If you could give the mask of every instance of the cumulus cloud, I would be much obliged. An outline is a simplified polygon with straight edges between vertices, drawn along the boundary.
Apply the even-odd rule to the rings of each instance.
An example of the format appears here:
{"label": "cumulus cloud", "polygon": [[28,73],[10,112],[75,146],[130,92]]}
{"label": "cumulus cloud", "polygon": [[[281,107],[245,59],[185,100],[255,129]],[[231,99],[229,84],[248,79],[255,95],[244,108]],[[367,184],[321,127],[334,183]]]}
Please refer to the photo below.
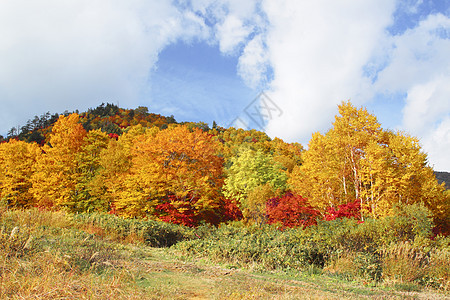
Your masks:
{"label": "cumulus cloud", "polygon": [[239,46],[247,43],[249,35],[259,28],[259,21],[261,18],[257,12],[258,0],[249,0],[245,1],[237,0],[226,0],[222,1],[204,0],[192,0],[190,3],[190,9],[201,16],[210,23],[214,34],[214,38],[209,40],[209,44],[218,44],[221,52],[226,55],[239,55]]}
{"label": "cumulus cloud", "polygon": [[281,118],[276,118],[269,122],[267,129],[271,136],[280,136],[290,141],[300,141],[306,144],[314,131],[327,129],[336,111],[336,104],[349,98],[357,104],[364,102],[363,95],[371,80],[363,76],[363,66],[367,63],[383,34],[386,26],[390,24],[392,11],[394,7],[393,1],[346,1],[344,4],[340,2],[318,1],[310,2],[285,0],[283,3],[266,1],[263,7],[270,23],[266,41],[270,63],[273,70],[273,80],[270,85],[272,91],[269,95],[285,112]]}
{"label": "cumulus cloud", "polygon": [[217,38],[219,42],[220,51],[224,53],[229,53],[233,52],[238,45],[245,41],[248,35],[252,32],[252,27],[244,25],[242,20],[233,15],[231,15],[226,17],[225,21],[217,26]]}
{"label": "cumulus cloud", "polygon": [[76,108],[85,109],[105,101],[113,102],[120,101],[121,105],[135,107],[144,92],[149,72],[157,60],[158,54],[166,45],[180,38],[186,40],[192,38],[203,39],[210,35],[203,19],[188,11],[181,11],[166,1],[147,1],[143,0],[129,1],[46,1],[32,2],[20,0],[0,2],[0,85],[0,97],[3,106],[8,108],[0,112],[0,127],[3,128],[25,122],[21,118],[49,110],[53,112]]}
{"label": "cumulus cloud", "polygon": [[421,2],[416,1],[400,4],[390,0],[381,1],[348,1],[344,4],[326,1],[304,2],[285,0],[281,2],[264,1],[262,7],[270,25],[260,36],[248,43],[240,59],[239,74],[251,86],[265,77],[260,74],[269,70],[273,71],[273,79],[269,84],[268,95],[283,109],[283,115],[269,121],[266,129],[270,136],[278,136],[290,141],[299,141],[306,145],[313,131],[324,131],[330,127],[338,103],[349,98],[355,105],[363,105],[375,100],[378,95],[406,95],[404,99],[397,99],[392,101],[403,101],[403,119],[397,121],[397,128],[404,130],[420,138],[425,152],[429,153],[430,164],[450,170],[450,163],[444,154],[448,148],[447,136],[450,105],[449,96],[450,68],[450,18],[441,14],[431,14],[413,27],[393,36],[387,29],[393,25],[394,15],[400,10],[410,13],[417,13]]}
{"label": "cumulus cloud", "polygon": [[424,151],[429,153],[430,163],[442,169],[450,170],[450,160],[444,158],[438,151],[448,152],[448,146],[449,140],[439,139],[439,137],[445,138],[449,131],[448,122],[450,115],[450,103],[449,99],[450,91],[450,56],[450,18],[440,14],[435,14],[427,17],[414,28],[407,30],[401,35],[387,38],[392,45],[392,50],[390,55],[389,62],[383,70],[378,73],[378,80],[373,84],[376,90],[386,93],[406,93],[405,105],[403,109],[403,117],[400,128],[421,139]]}
{"label": "cumulus cloud", "polygon": [[428,153],[430,165],[436,170],[441,171],[450,171],[450,164],[448,155],[450,147],[450,116],[446,115],[441,121],[438,126],[430,130],[429,134],[425,135],[422,140],[423,147],[426,151]]}
{"label": "cumulus cloud", "polygon": [[243,53],[239,58],[238,67],[238,73],[241,78],[245,81],[248,86],[255,88],[261,85],[261,83],[267,81],[266,77],[268,69],[270,66],[267,53],[267,50],[264,44],[263,37],[260,35],[256,35],[245,47]]}

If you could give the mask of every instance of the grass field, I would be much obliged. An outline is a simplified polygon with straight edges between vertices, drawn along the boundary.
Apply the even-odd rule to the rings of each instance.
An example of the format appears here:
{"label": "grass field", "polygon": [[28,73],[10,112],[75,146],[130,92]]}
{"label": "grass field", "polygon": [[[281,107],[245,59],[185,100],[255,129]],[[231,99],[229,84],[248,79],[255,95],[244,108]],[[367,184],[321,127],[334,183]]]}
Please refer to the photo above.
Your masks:
{"label": "grass field", "polygon": [[150,237],[146,237],[137,230],[132,230],[125,234],[118,231],[103,229],[60,212],[39,211],[35,209],[18,211],[2,209],[0,213],[0,299],[373,299],[450,299],[449,291],[421,288],[416,285],[395,282],[378,284],[372,282],[352,281],[314,267],[301,271],[268,271],[248,266],[244,269],[229,263],[218,264],[214,259],[203,256],[186,256],[174,247],[148,247]]}

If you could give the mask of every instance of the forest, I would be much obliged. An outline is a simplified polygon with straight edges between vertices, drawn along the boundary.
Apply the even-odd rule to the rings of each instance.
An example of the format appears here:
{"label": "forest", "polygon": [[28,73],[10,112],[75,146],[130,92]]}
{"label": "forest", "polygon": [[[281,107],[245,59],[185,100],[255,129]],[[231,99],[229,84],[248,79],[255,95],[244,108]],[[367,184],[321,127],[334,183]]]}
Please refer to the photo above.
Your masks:
{"label": "forest", "polygon": [[[104,243],[140,243],[154,247],[169,247],[184,259],[203,257],[238,268],[319,273],[375,286],[381,283],[408,290],[430,288],[445,292],[449,290],[450,230],[450,193],[444,182],[439,183],[417,139],[405,133],[383,129],[375,116],[347,101],[340,104],[331,128],[325,133],[314,132],[306,150],[300,143],[287,143],[278,138],[271,138],[261,131],[219,127],[214,121],[212,127],[202,122],[177,122],[173,116],[167,117],[149,112],[148,108],[124,109],[112,104],[103,104],[87,111],[37,116],[23,127],[11,129],[0,144],[0,189],[1,251],[7,259],[0,273],[5,278],[23,275],[7,272],[25,256],[35,264],[45,249],[51,250],[52,259],[59,260],[63,248],[68,253],[66,263],[71,266],[55,272],[55,276],[73,269],[87,276],[97,276],[97,260],[104,254],[108,257],[117,251],[97,246]],[[18,289],[10,279],[0,283],[12,296]],[[25,277],[39,269],[23,270],[25,294],[32,293]],[[68,243],[55,247],[52,243],[54,234]],[[106,268],[116,274],[109,260],[105,257]],[[89,242],[90,236],[95,236],[95,244]],[[447,173],[439,173],[441,180]]]}
{"label": "forest", "polygon": [[417,139],[406,134],[383,129],[375,117],[362,108],[356,108],[349,102],[342,102],[332,128],[324,134],[314,133],[306,150],[298,143],[286,143],[278,138],[271,139],[262,131],[219,127],[214,121],[211,129],[206,123],[176,122],[174,118],[149,113],[148,108],[122,109],[112,104],[103,104],[84,113],[45,114],[30,121],[19,130],[12,129],[0,146],[0,199],[12,207],[35,207],[73,212],[106,212],[127,218],[142,218],[192,226],[204,223],[214,224],[241,219],[244,223],[277,224],[286,227],[309,226],[316,223],[317,219],[329,220],[348,216],[363,222],[367,218],[378,218],[391,215],[395,205],[421,204],[432,214],[436,233],[448,234],[450,210],[450,195],[444,184],[439,184]]}

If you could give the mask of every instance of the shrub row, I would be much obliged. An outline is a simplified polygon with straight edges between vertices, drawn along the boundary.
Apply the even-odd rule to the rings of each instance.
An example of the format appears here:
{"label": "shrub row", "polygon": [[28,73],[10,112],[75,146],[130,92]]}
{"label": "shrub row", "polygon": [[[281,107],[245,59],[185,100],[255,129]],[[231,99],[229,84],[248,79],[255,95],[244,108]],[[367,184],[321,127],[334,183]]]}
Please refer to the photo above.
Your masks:
{"label": "shrub row", "polygon": [[94,233],[122,241],[135,242],[142,242],[149,246],[156,247],[168,247],[184,240],[191,239],[193,235],[193,229],[184,226],[172,224],[160,221],[133,219],[126,219],[117,216],[101,213],[81,213],[72,215],[72,220],[79,226]]}
{"label": "shrub row", "polygon": [[350,219],[338,219],[330,221],[318,221],[317,225],[304,228],[278,230],[273,226],[245,226],[239,221],[215,228],[197,228],[204,235],[199,238],[179,242],[173,247],[186,256],[206,256],[217,261],[233,264],[237,266],[268,270],[307,270],[312,266],[353,279],[357,278],[376,281],[387,280],[413,282],[423,285],[430,285],[434,287],[448,289],[449,273],[450,239],[439,236],[432,240],[432,221],[427,210],[418,204],[395,208],[395,217],[386,217],[382,219],[367,219],[363,223]]}

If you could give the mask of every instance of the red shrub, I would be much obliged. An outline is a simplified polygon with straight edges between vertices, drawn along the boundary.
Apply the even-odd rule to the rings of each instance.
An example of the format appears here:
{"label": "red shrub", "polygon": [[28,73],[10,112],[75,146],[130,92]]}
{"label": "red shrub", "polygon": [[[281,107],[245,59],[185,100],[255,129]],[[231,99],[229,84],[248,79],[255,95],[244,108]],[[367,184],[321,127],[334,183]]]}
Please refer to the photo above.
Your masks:
{"label": "red shrub", "polygon": [[316,218],[321,214],[317,210],[311,207],[305,198],[288,192],[283,196],[270,199],[267,202],[266,207],[268,222],[270,224],[281,222],[286,227],[308,226],[316,224]]}
{"label": "red shrub", "polygon": [[221,202],[220,222],[232,221],[236,220],[240,220],[244,217],[241,211],[237,205],[235,201],[225,198],[223,198]]}
{"label": "red shrub", "polygon": [[[169,195],[168,197],[171,201],[160,204],[155,207],[158,212],[159,219],[165,222],[176,224],[179,224],[191,227],[198,225],[198,219],[196,213],[192,207],[189,202],[184,202],[180,200],[174,195]],[[171,202],[177,202],[177,207],[170,203]]]}
{"label": "red shrub", "polygon": [[118,134],[114,133],[109,133],[108,136],[112,139],[118,140],[119,136]]}
{"label": "red shrub", "polygon": [[338,218],[353,218],[359,220],[361,219],[361,204],[359,199],[357,199],[353,202],[352,202],[345,204],[339,205],[336,210],[334,207],[332,207],[328,208],[324,218],[327,222],[328,221],[334,220]]}

